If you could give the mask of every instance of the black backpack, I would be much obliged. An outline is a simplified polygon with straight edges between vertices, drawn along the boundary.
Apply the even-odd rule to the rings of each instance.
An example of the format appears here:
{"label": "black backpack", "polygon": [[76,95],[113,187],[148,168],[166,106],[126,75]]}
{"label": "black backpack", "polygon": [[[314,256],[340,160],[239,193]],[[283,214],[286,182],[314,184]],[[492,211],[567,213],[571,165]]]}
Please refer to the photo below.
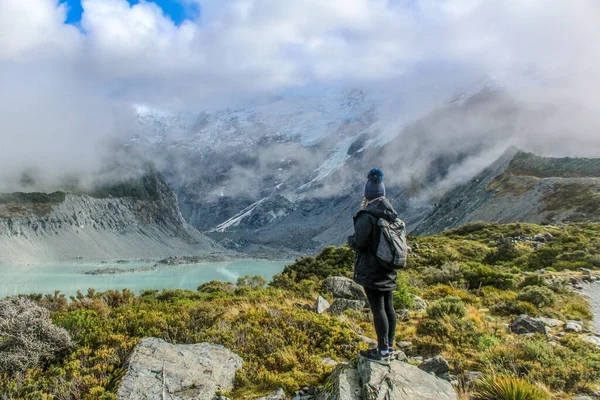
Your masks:
{"label": "black backpack", "polygon": [[380,235],[377,247],[374,251],[375,256],[380,265],[388,269],[395,271],[406,267],[407,261],[407,255],[408,249],[406,235],[406,228],[405,224],[401,219],[397,218],[393,221],[389,221],[384,218],[379,218],[377,223],[380,230]]}

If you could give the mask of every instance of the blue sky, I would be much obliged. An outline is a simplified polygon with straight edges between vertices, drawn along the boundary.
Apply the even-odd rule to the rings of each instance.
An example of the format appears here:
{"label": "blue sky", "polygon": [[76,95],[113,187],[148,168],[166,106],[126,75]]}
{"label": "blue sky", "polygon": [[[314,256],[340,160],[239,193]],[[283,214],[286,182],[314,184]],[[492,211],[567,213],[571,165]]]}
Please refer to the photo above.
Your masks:
{"label": "blue sky", "polygon": [[[164,13],[172,19],[176,25],[180,24],[186,19],[194,19],[200,14],[199,6],[185,5],[177,0],[145,0],[156,4],[162,9]],[[67,4],[69,9],[66,22],[70,24],[76,24],[80,22],[83,10],[81,4],[81,0],[62,0],[59,2]],[[141,0],[126,0],[132,5],[139,3]]]}

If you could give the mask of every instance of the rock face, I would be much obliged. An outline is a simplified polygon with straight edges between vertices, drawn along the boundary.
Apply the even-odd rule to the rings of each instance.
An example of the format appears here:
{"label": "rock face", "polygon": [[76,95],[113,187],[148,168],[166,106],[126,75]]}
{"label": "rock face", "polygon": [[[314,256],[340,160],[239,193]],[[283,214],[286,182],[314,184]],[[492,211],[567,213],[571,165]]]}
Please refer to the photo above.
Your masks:
{"label": "rock face", "polygon": [[[499,222],[503,223],[518,222],[544,223],[546,221],[561,222],[595,220],[600,219],[599,212],[585,212],[582,201],[576,197],[585,193],[584,198],[600,199],[600,159],[545,158],[511,149],[495,162],[468,182],[449,191],[440,199],[435,208],[412,233],[422,235],[427,235],[478,221]],[[544,235],[537,238],[542,243],[554,238]],[[562,198],[561,204],[552,200],[557,198]]]}
{"label": "rock face", "polygon": [[117,395],[120,400],[136,400],[140,399],[155,400],[213,399],[218,389],[227,390],[233,388],[233,382],[236,372],[242,367],[243,361],[239,356],[222,346],[205,343],[186,345],[173,345],[157,338],[145,338],[138,343],[129,361],[128,370],[118,389]]}
{"label": "rock face", "polygon": [[449,383],[424,372],[412,365],[399,361],[393,361],[387,366],[376,364],[359,357],[356,366],[341,364],[334,371],[327,382],[323,391],[316,399],[321,400],[453,400],[457,399],[456,393]]}
{"label": "rock face", "polygon": [[539,320],[526,315],[522,315],[517,318],[510,324],[510,328],[512,332],[518,334],[537,333],[541,333],[546,334],[546,327],[543,322]]}
{"label": "rock face", "polygon": [[[20,265],[24,264],[82,259],[91,260],[157,258],[173,255],[208,253],[224,249],[185,222],[180,213],[175,195],[159,175],[149,175],[130,185],[139,192],[143,189],[147,195],[134,197],[135,191],[119,198],[117,189],[114,197],[110,191],[87,194],[72,194],[59,192],[52,194],[33,193],[19,199],[18,194],[0,196],[0,263]],[[42,205],[31,207],[31,201],[43,201]]]}
{"label": "rock face", "polygon": [[354,300],[367,301],[366,295],[362,287],[349,278],[343,277],[328,277],[323,283],[323,289],[327,291],[332,294],[336,298],[341,298],[345,299]]}

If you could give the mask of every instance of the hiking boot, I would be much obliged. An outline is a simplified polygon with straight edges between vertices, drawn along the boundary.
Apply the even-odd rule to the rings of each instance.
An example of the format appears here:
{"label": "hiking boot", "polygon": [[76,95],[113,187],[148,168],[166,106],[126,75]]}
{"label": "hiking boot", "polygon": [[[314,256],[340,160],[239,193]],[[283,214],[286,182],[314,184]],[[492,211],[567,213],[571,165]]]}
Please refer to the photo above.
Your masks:
{"label": "hiking boot", "polygon": [[377,363],[383,365],[389,365],[392,354],[387,351],[383,354],[376,348],[371,349],[360,351],[359,354],[360,356],[372,362]]}
{"label": "hiking boot", "polygon": [[388,347],[388,354],[389,354],[391,359],[397,359],[399,354],[404,353],[400,350],[397,350],[392,347]]}

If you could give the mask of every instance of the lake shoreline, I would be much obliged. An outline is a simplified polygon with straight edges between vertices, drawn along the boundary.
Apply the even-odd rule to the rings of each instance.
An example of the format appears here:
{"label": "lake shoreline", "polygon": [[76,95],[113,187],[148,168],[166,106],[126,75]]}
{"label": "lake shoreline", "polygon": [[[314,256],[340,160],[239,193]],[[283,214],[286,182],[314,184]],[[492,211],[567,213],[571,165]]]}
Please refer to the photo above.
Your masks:
{"label": "lake shoreline", "polygon": [[[293,260],[278,261],[254,259],[236,259],[227,261],[200,262],[196,264],[175,263],[171,264],[151,264],[140,262],[116,264],[75,264],[71,263],[24,266],[0,266],[0,275],[4,277],[0,285],[0,298],[17,295],[40,294],[52,294],[59,291],[67,296],[86,291],[90,288],[98,292],[127,289],[138,293],[143,290],[184,289],[195,291],[200,284],[216,280],[226,282],[236,282],[238,278],[248,275],[252,276],[259,275],[269,282],[275,274],[282,272],[285,267],[293,262]],[[124,273],[92,273],[99,269],[124,270]]]}

